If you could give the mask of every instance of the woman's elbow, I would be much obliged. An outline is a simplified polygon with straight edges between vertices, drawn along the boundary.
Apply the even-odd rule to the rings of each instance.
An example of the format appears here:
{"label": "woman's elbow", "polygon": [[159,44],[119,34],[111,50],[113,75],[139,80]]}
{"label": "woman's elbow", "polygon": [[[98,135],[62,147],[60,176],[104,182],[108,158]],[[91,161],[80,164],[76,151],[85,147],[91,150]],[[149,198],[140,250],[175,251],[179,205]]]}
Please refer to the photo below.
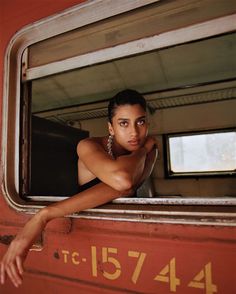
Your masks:
{"label": "woman's elbow", "polygon": [[125,191],[129,191],[132,190],[134,185],[133,180],[129,173],[128,173],[124,171],[120,171],[115,173],[115,189],[121,192]]}

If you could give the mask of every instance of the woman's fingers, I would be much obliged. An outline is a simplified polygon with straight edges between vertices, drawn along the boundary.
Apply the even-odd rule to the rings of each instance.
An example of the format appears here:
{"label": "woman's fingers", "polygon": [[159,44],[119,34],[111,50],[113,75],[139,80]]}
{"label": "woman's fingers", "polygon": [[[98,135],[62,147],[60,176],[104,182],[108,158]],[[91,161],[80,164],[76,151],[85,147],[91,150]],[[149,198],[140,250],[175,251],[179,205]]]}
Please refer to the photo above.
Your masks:
{"label": "woman's fingers", "polygon": [[7,275],[13,283],[15,286],[14,281],[14,279],[11,271],[10,266],[7,265],[5,268],[5,270],[7,274]]}
{"label": "woman's fingers", "polygon": [[17,287],[22,284],[22,280],[23,268],[21,257],[18,256],[12,259],[7,255],[1,263],[1,270],[0,275],[1,273],[1,284],[4,284],[6,280],[7,276],[8,276],[16,288]]}
{"label": "woman's fingers", "polygon": [[5,270],[3,262],[1,262],[1,273],[0,271],[1,279],[1,284],[4,284],[5,282],[5,278],[6,280],[5,275]]}
{"label": "woman's fingers", "polygon": [[18,270],[18,271],[20,274],[21,276],[23,274],[24,270],[22,262],[22,258],[18,256],[16,258],[16,263]]}
{"label": "woman's fingers", "polygon": [[9,264],[5,266],[5,270],[8,276],[16,288],[17,287],[22,283],[22,280],[20,276],[16,267],[16,264],[15,264],[13,262],[9,263]]}
{"label": "woman's fingers", "polygon": [[12,280],[15,286],[18,287],[22,282],[22,280],[18,271],[18,269],[16,265],[17,264],[12,262],[10,265],[10,270],[12,274],[13,280]]}
{"label": "woman's fingers", "polygon": [[146,139],[146,141],[144,145],[145,149],[146,147],[147,153],[148,153],[152,151],[156,145],[156,141],[154,137],[150,136],[149,135]]}

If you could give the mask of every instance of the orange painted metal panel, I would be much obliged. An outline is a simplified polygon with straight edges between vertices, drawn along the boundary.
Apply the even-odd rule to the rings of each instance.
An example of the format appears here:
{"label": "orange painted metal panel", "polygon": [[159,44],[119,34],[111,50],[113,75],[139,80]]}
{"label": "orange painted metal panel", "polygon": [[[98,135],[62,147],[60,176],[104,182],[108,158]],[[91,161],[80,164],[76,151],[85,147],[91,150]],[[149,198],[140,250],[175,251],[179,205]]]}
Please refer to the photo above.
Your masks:
{"label": "orange painted metal panel", "polygon": [[[26,272],[22,289],[34,289],[35,285],[43,283],[48,291],[53,288],[54,284],[60,285],[60,292],[71,290],[71,294],[75,289],[82,291],[79,293],[96,293],[97,289],[106,293],[186,293],[190,294],[199,293],[219,293],[232,294],[236,292],[235,275],[236,251],[235,243],[236,239],[236,228],[228,228],[175,225],[135,223],[104,221],[74,220],[67,219],[54,222],[46,229],[43,239],[43,251],[31,252],[26,264]],[[1,226],[1,233],[14,235],[16,230],[13,226],[5,227]],[[1,254],[5,246],[1,244]],[[13,287],[8,285],[4,291]]]}

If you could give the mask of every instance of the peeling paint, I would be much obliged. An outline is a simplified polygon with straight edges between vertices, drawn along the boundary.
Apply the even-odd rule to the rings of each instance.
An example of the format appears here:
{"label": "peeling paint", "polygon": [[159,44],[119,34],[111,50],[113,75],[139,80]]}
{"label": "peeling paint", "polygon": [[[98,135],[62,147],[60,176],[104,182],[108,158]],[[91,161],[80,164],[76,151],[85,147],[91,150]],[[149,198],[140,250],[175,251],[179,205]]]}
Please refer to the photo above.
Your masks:
{"label": "peeling paint", "polygon": [[55,251],[53,255],[55,259],[60,259],[60,255],[59,255],[58,251]]}
{"label": "peeling paint", "polygon": [[15,235],[0,235],[0,243],[4,244],[5,245],[9,245],[11,242],[15,237]]}

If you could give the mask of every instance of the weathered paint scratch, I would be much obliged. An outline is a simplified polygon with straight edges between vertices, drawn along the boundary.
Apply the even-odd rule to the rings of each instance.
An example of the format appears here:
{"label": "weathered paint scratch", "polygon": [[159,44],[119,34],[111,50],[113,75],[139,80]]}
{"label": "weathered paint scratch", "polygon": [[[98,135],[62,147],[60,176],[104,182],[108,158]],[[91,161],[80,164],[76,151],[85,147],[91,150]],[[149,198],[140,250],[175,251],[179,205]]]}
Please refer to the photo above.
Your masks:
{"label": "weathered paint scratch", "polygon": [[11,242],[15,237],[14,235],[0,235],[0,243],[1,243],[5,245],[9,245]]}
{"label": "weathered paint scratch", "polygon": [[60,255],[59,255],[58,251],[55,251],[53,255],[55,257],[53,258],[60,259]]}

